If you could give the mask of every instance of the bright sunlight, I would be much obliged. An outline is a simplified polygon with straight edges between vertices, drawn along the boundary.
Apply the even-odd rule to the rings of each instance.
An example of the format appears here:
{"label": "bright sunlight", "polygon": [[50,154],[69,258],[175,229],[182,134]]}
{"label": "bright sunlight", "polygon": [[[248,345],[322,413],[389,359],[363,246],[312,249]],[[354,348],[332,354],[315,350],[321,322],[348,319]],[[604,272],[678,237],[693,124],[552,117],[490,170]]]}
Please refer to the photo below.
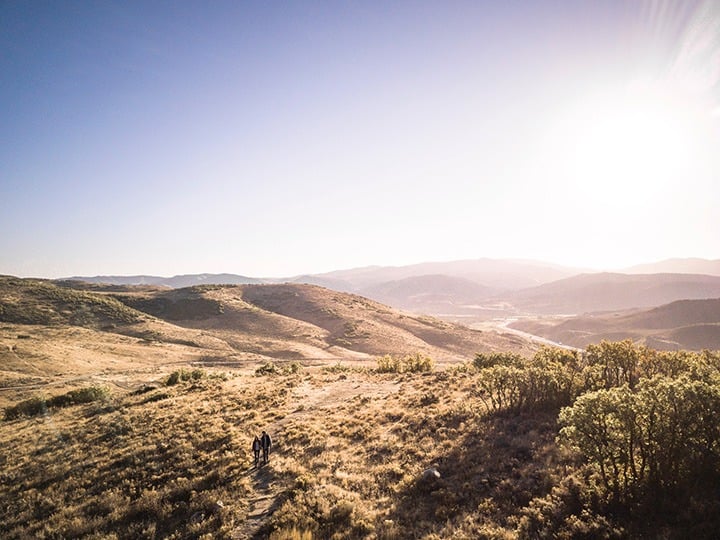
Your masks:
{"label": "bright sunlight", "polygon": [[580,100],[558,119],[546,142],[544,160],[553,175],[579,196],[591,196],[598,202],[623,207],[637,204],[638,199],[661,204],[679,191],[688,177],[703,174],[699,168],[711,158],[706,144],[711,118],[705,111],[689,105],[690,101],[669,85],[654,84],[651,88],[647,85],[634,85],[628,88],[605,90]]}

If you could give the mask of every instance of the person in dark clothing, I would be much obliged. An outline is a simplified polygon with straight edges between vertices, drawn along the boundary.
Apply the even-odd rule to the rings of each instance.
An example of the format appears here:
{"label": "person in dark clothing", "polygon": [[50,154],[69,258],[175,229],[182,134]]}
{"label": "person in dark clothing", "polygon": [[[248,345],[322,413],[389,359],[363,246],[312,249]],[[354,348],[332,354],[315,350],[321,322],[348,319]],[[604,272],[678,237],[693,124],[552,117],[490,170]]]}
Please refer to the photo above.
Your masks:
{"label": "person in dark clothing", "polygon": [[272,444],[270,436],[263,430],[260,440],[261,445],[263,452],[263,459],[264,463],[267,463],[269,458],[269,450]]}
{"label": "person in dark clothing", "polygon": [[259,463],[261,446],[261,442],[258,436],[256,435],[252,443],[252,448],[254,456],[254,466],[257,467]]}

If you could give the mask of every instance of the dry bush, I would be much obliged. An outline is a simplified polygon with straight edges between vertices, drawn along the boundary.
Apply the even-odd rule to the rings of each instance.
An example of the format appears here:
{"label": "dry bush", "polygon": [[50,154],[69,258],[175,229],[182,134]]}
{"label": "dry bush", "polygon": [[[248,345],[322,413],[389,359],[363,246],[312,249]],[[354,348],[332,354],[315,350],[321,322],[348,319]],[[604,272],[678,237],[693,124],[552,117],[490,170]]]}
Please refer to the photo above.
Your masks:
{"label": "dry bush", "polygon": [[376,371],[379,373],[408,373],[427,372],[432,371],[434,363],[431,357],[419,353],[405,355],[401,357],[390,355],[385,355],[376,359],[377,367]]}
{"label": "dry bush", "polygon": [[192,381],[197,381],[206,377],[207,377],[207,373],[201,369],[198,368],[190,370],[184,369],[176,370],[169,375],[166,381],[166,386],[172,386],[181,382]]}
{"label": "dry bush", "polygon": [[284,366],[279,366],[272,362],[267,362],[255,370],[255,374],[258,376],[273,375],[285,375],[298,373],[302,370],[302,366],[298,361],[294,361]]}
{"label": "dry bush", "polygon": [[91,386],[83,388],[72,390],[64,394],[54,396],[49,398],[41,397],[34,397],[23,401],[14,406],[9,407],[5,409],[5,420],[13,420],[23,416],[30,417],[48,413],[51,409],[65,407],[99,401],[108,399],[109,393],[107,387],[97,386]]}

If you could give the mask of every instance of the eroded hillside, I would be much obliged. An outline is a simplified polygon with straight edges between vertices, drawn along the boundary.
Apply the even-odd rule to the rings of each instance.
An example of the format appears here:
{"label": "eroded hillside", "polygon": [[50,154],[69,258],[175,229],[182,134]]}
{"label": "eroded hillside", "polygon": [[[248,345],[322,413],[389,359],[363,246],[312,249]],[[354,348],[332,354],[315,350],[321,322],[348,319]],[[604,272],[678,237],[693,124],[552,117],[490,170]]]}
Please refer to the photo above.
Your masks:
{"label": "eroded hillside", "polygon": [[[181,363],[239,367],[270,361],[339,361],[372,362],[375,355],[423,353],[440,362],[455,362],[471,359],[475,353],[492,350],[528,353],[534,347],[524,339],[491,331],[480,332],[426,317],[405,314],[359,296],[339,293],[315,286],[294,284],[278,285],[204,286],[181,289],[92,285],[75,282],[59,282],[2,277],[0,281],[0,386],[22,390],[24,385],[52,384],[61,386],[69,380],[80,377],[109,378],[104,373],[145,371],[166,372]],[[0,394],[0,400],[11,399],[10,391]]]}
{"label": "eroded hillside", "polygon": [[183,327],[197,329],[222,337],[238,350],[249,350],[270,356],[301,359],[396,354],[418,351],[431,355],[439,360],[460,360],[478,352],[493,350],[530,352],[534,349],[531,344],[510,334],[477,331],[431,318],[403,313],[384,305],[353,294],[341,293],[317,286],[302,284],[274,284],[270,285],[207,286],[167,291],[115,294],[116,298],[130,306]]}

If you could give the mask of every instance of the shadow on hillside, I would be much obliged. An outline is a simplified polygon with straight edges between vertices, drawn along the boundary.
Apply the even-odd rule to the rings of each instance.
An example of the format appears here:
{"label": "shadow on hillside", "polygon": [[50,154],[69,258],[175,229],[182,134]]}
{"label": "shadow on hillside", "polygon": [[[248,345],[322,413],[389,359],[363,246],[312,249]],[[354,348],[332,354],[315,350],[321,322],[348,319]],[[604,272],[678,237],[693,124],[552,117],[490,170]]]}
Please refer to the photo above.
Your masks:
{"label": "shadow on hillside", "polygon": [[553,486],[549,464],[555,460],[554,441],[556,432],[556,412],[536,413],[507,413],[481,417],[467,424],[466,432],[449,451],[428,456],[427,467],[435,466],[442,476],[436,480],[424,480],[420,477],[398,495],[398,503],[388,518],[401,530],[437,532],[449,521],[473,519],[478,524],[485,522],[503,523],[505,517],[515,514],[535,497],[546,495]]}

